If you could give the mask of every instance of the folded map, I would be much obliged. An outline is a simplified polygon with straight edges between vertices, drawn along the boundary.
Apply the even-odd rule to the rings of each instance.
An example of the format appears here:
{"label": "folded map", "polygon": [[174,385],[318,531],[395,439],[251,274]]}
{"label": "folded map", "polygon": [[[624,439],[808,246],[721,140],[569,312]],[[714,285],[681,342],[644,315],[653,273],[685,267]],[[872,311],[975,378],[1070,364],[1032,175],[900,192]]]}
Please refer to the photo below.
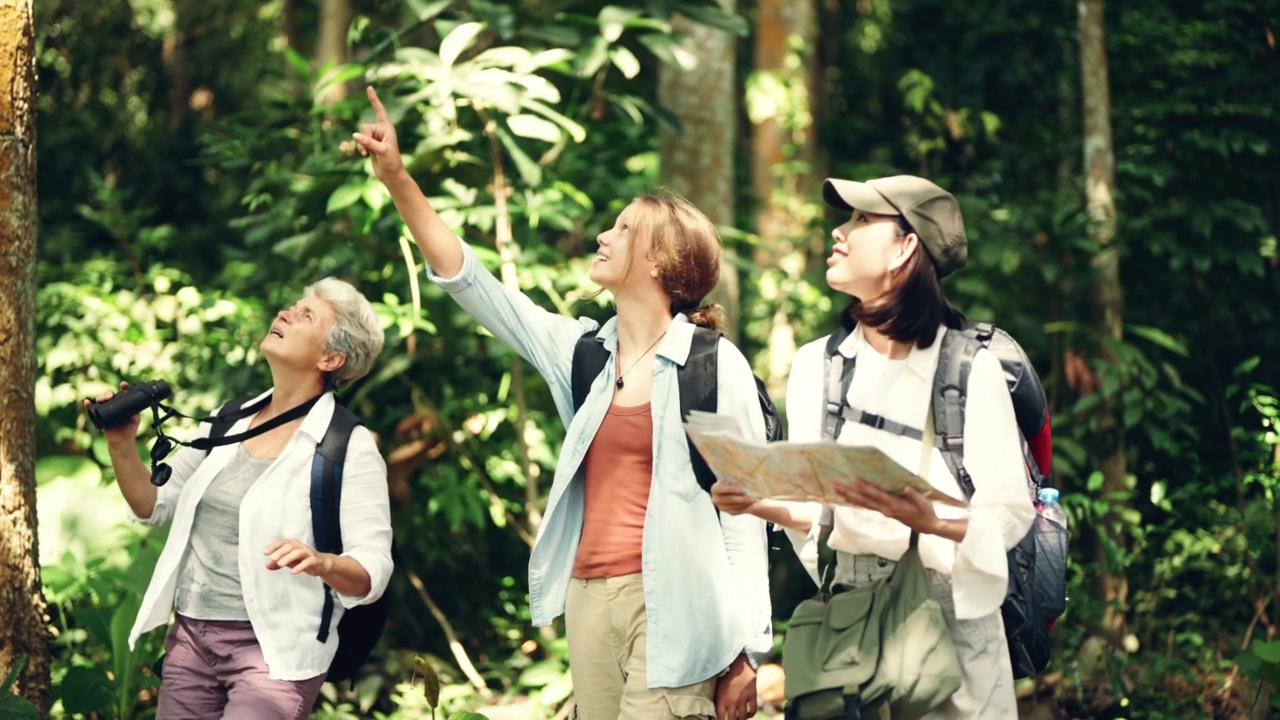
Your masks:
{"label": "folded map", "polygon": [[686,431],[717,478],[732,482],[753,496],[819,502],[828,505],[846,504],[834,491],[834,483],[860,478],[889,492],[902,493],[910,486],[933,501],[964,508],[968,504],[939,490],[874,447],[845,445],[830,441],[762,443],[744,439],[736,419],[730,416],[691,410],[685,424]]}

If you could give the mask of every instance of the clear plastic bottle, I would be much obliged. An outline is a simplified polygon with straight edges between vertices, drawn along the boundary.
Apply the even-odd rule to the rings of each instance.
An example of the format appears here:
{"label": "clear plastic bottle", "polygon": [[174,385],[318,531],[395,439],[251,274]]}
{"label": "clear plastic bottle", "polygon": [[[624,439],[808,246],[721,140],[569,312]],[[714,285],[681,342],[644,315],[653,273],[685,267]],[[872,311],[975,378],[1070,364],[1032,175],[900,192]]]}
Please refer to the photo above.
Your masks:
{"label": "clear plastic bottle", "polygon": [[1068,525],[1067,516],[1059,501],[1059,489],[1047,487],[1038,491],[1036,507],[1039,514],[1066,529]]}

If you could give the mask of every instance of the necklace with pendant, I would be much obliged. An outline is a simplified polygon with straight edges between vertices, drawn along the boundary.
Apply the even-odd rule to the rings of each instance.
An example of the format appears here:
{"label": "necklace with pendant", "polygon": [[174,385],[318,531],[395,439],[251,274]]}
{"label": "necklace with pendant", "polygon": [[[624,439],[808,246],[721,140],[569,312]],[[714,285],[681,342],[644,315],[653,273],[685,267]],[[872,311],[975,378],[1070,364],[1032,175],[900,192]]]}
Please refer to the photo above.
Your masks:
{"label": "necklace with pendant", "polygon": [[[624,371],[620,373],[615,383],[616,389],[622,389],[624,386],[624,378],[627,373],[636,366],[636,364],[651,352],[665,335],[665,330],[652,344]],[[619,370],[621,367],[621,353],[617,352],[617,359]]]}

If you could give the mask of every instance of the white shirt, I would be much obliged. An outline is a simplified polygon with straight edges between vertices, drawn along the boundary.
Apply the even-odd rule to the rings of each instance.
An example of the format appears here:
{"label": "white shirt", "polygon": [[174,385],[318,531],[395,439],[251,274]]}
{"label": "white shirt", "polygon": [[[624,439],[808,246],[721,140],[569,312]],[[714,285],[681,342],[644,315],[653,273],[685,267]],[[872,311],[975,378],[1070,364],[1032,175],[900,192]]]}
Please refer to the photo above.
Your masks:
{"label": "white shirt", "polygon": [[[285,448],[246,494],[240,506],[238,560],[245,605],[272,679],[294,681],[309,679],[327,671],[337,648],[337,626],[345,608],[371,603],[383,594],[392,572],[390,507],[385,464],[369,431],[361,425],[352,432],[343,468],[340,522],[345,556],[356,560],[370,576],[370,593],[360,597],[338,594],[326,643],[317,641],[325,590],[321,579],[304,573],[295,575],[288,569],[268,570],[265,549],[276,540],[292,538],[314,547],[310,498],[311,466],[317,445],[328,427],[336,403],[331,392],[325,393],[313,406]],[[236,454],[235,444],[213,448],[209,453],[184,447],[169,462],[173,470],[170,481],[158,489],[156,506],[148,519],[130,513],[131,519],[151,526],[173,522],[129,637],[131,650],[141,634],[168,622],[174,602],[179,567],[189,542],[196,507],[210,483]],[[251,416],[235,422],[227,434],[246,431]],[[202,424],[199,436],[208,436],[209,424]]]}
{"label": "white shirt", "polygon": [[[939,517],[950,519],[968,517],[968,530],[960,544],[936,535],[921,535],[919,547],[924,566],[951,576],[957,618],[979,618],[1000,608],[1006,594],[1008,573],[1006,553],[1027,533],[1035,514],[1026,477],[1013,408],[998,358],[984,349],[976,353],[968,380],[964,429],[964,463],[976,488],[967,510],[934,504]],[[945,327],[941,327],[933,344],[923,351],[913,346],[905,360],[888,360],[871,348],[858,326],[840,346],[840,353],[857,361],[846,400],[853,407],[917,429],[924,428],[933,390],[933,380]],[[790,440],[801,442],[822,439],[826,336],[803,346],[797,353],[790,372],[786,405]],[[869,554],[896,561],[907,549],[911,531],[900,522],[868,509],[838,506],[828,546],[846,555]],[[921,441],[859,423],[844,422],[837,441],[844,444],[875,446],[906,468],[918,473],[922,454]],[[943,492],[963,500],[963,491],[935,447],[929,464],[928,482]],[[817,523],[807,535],[788,531],[805,568],[817,582]]]}

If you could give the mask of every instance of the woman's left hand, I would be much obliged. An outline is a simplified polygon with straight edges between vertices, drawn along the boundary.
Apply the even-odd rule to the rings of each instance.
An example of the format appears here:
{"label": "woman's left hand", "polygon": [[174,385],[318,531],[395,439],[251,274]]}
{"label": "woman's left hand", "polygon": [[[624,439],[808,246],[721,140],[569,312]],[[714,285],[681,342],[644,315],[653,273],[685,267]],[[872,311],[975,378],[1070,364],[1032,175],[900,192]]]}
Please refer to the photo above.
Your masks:
{"label": "woman's left hand", "polygon": [[267,566],[269,570],[277,570],[283,568],[291,568],[293,574],[306,573],[313,576],[324,575],[331,570],[333,555],[322,553],[295,539],[289,538],[274,542],[266,548],[265,554],[269,556]]}
{"label": "woman's left hand", "polygon": [[716,720],[746,720],[756,715],[757,704],[756,671],[749,663],[745,655],[739,655],[723,675],[718,678],[715,692]]}
{"label": "woman's left hand", "polygon": [[932,502],[919,492],[912,488],[906,488],[902,494],[890,493],[860,478],[849,482],[837,482],[833,485],[836,495],[847,504],[880,512],[886,516],[897,520],[915,531],[925,534],[937,534],[940,521],[935,512]]}

